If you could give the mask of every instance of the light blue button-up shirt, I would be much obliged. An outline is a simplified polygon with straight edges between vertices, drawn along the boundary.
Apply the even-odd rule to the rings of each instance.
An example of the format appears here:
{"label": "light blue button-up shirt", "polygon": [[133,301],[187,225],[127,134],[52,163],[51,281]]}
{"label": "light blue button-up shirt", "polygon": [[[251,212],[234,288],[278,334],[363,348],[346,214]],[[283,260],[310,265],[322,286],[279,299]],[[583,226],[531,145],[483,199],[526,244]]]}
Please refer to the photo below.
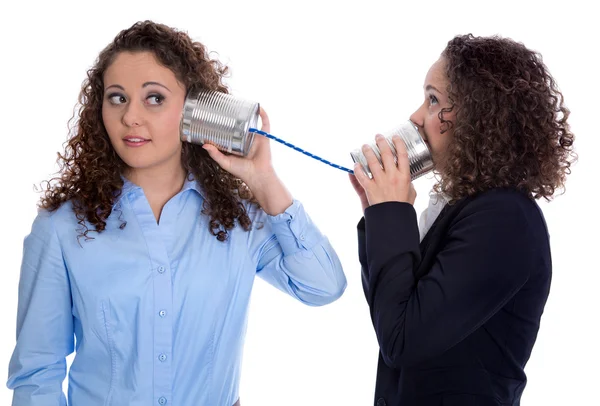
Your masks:
{"label": "light blue button-up shirt", "polygon": [[203,199],[198,182],[188,180],[180,192],[164,205],[158,225],[142,189],[127,181],[103,232],[90,234],[94,240],[77,239],[79,226],[69,202],[53,213],[41,211],[33,223],[32,230],[25,240],[20,282],[17,324],[17,343],[9,367],[8,387],[14,389],[13,406],[67,405],[61,386],[66,374],[66,356],[77,351],[69,372],[69,406],[121,405],[232,406],[238,398],[240,368],[250,295],[256,274],[271,284],[308,305],[324,305],[339,298],[347,285],[339,258],[326,238],[311,221],[297,200],[283,214],[272,216],[246,204],[253,226],[248,233],[238,226],[230,230],[227,242],[220,242],[208,232],[208,216],[201,214]]}

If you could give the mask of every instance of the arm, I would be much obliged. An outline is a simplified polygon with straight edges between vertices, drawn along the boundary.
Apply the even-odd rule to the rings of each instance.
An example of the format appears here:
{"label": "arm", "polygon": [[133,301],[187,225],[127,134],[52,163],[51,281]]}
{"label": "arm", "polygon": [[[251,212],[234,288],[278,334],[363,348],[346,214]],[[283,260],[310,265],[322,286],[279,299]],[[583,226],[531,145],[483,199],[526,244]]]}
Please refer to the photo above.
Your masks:
{"label": "arm", "polygon": [[366,253],[368,260],[368,301],[374,326],[384,361],[391,367],[412,365],[442,353],[462,340],[490,318],[525,284],[536,255],[530,244],[532,237],[526,219],[519,206],[509,199],[495,200],[483,196],[466,206],[451,227],[444,246],[429,273],[416,283],[412,271],[420,261],[418,228],[413,207],[408,203],[390,202],[369,207],[365,212]]}
{"label": "arm", "polygon": [[73,322],[71,307],[71,296],[69,282],[57,236],[52,225],[52,220],[47,213],[40,213],[34,222],[31,233],[25,240],[19,288],[17,323],[17,342],[9,366],[8,388],[14,390],[12,406],[66,406],[67,402],[62,387],[66,372],[66,356],[73,352]]}
{"label": "arm", "polygon": [[292,205],[282,213],[276,216],[260,215],[258,221],[254,220],[254,224],[263,223],[263,228],[257,231],[256,245],[252,248],[252,255],[257,264],[258,275],[269,283],[306,304],[316,306],[328,304],[340,297],[346,288],[346,279],[339,258],[329,242],[312,222],[300,202],[294,201]]}
{"label": "arm", "polygon": [[[250,251],[257,264],[257,270],[263,279],[306,304],[318,306],[332,302],[341,296],[346,286],[346,280],[338,257],[329,242],[320,232],[308,216],[299,202],[294,200],[282,181],[277,177],[271,162],[271,153],[268,138],[257,136],[249,153],[245,158],[222,154],[212,145],[204,144],[203,147],[222,168],[244,181],[248,186],[262,209],[259,213],[250,213],[256,231],[257,224],[264,224],[262,229],[251,234]],[[271,130],[266,112],[261,108],[262,129],[267,133]]]}

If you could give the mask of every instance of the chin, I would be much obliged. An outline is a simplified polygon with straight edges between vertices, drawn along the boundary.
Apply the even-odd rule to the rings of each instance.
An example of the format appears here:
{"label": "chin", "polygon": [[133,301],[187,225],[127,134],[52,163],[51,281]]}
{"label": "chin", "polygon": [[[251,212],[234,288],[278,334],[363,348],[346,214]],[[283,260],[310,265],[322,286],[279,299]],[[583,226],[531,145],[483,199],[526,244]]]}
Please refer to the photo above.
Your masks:
{"label": "chin", "polygon": [[153,166],[157,163],[153,162],[152,162],[142,159],[137,159],[125,158],[125,159],[122,157],[123,162],[127,165],[128,168],[133,169],[139,170],[140,169],[145,169]]}

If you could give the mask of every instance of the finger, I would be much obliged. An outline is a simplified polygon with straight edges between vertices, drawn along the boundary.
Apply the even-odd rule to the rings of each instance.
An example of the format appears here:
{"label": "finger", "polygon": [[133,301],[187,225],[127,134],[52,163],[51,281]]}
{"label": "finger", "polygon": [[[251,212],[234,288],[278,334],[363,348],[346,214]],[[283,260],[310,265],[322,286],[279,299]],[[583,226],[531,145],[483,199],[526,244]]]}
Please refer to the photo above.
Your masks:
{"label": "finger", "polygon": [[359,187],[363,189],[366,192],[369,185],[372,181],[364,171],[362,167],[359,163],[355,163],[354,168],[354,175]]}
{"label": "finger", "polygon": [[379,149],[384,170],[386,172],[393,171],[396,167],[396,163],[394,158],[393,153],[388,140],[382,135],[378,134],[376,137],[376,142]]}
{"label": "finger", "polygon": [[270,133],[270,123],[269,118],[265,110],[261,107],[259,107],[259,115],[261,119],[261,130],[265,132]]}
{"label": "finger", "polygon": [[[364,193],[364,189],[363,188],[360,184],[355,175],[348,173],[348,176],[353,187],[357,193]],[[362,170],[362,166],[361,168],[359,171],[359,172],[363,172]]]}
{"label": "finger", "polygon": [[[374,179],[381,179],[384,173],[384,171],[374,151],[370,146],[365,144],[362,148],[363,155],[364,155],[371,173]],[[368,175],[364,175],[368,178]]]}
{"label": "finger", "polygon": [[206,150],[211,158],[222,168],[227,171],[229,171],[231,166],[231,157],[225,155],[214,146],[209,144],[202,144],[202,148]]}
{"label": "finger", "polygon": [[[259,134],[254,134],[253,141],[250,150],[247,155],[247,158],[252,159],[262,151],[270,147],[265,147],[265,144],[269,144],[269,139],[266,137]],[[265,110],[261,107],[259,107],[259,115],[261,119],[261,130],[268,133],[270,132],[270,122],[267,114]]]}
{"label": "finger", "polygon": [[357,185],[359,185],[357,179],[356,181],[356,176],[351,173],[348,173],[348,177],[353,187],[356,188]]}
{"label": "finger", "polygon": [[398,169],[401,174],[410,178],[410,164],[408,154],[405,143],[399,135],[393,135],[392,140],[397,152]]}
{"label": "finger", "polygon": [[266,137],[259,134],[254,134],[254,138],[250,150],[246,156],[246,158],[253,160],[259,157],[267,157],[264,159],[270,159],[270,140]]}

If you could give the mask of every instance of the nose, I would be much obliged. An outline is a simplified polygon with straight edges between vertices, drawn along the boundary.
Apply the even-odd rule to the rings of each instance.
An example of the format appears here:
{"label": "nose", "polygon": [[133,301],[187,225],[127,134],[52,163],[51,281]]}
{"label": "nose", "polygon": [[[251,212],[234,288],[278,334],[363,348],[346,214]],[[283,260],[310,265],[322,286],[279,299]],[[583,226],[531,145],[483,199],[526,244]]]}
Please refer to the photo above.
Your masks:
{"label": "nose", "polygon": [[143,108],[136,103],[130,102],[126,107],[122,119],[123,124],[129,127],[137,127],[143,124]]}
{"label": "nose", "polygon": [[411,114],[410,119],[413,123],[420,127],[424,127],[424,115],[422,112],[422,107],[421,105],[416,111]]}

